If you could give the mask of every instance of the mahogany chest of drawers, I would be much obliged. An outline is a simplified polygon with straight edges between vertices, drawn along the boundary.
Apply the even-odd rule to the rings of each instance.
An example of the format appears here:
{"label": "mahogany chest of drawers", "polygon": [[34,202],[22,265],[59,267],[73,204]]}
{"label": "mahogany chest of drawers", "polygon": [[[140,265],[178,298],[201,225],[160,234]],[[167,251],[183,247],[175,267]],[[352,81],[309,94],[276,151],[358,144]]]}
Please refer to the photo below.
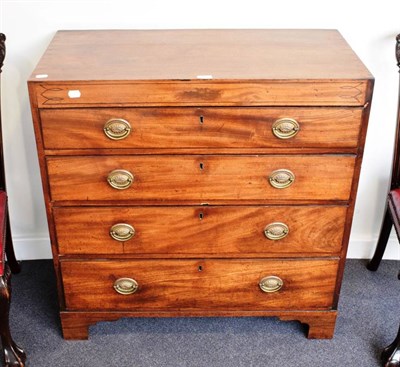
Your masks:
{"label": "mahogany chest of drawers", "polygon": [[274,316],[284,320],[296,320],[309,325],[308,338],[329,338],[333,335],[340,289],[354,208],[373,87],[373,78],[336,30],[173,30],[167,31],[61,31],[57,33],[28,82],[55,267],[58,283],[63,333],[66,339],[87,338],[89,324],[126,317],[213,316]]}

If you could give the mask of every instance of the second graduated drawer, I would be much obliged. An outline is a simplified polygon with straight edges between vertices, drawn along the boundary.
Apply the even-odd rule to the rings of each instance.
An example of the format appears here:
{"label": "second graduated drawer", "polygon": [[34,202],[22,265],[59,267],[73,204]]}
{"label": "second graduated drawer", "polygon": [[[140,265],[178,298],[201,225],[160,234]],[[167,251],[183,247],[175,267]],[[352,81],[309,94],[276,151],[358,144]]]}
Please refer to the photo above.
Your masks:
{"label": "second graduated drawer", "polygon": [[363,108],[250,108],[246,107],[226,108],[168,108],[109,108],[79,109],[42,109],[40,113],[45,149],[112,148],[272,148],[353,148],[357,146]]}
{"label": "second graduated drawer", "polygon": [[239,203],[252,202],[260,203],[273,201],[338,200],[345,201],[349,199],[355,161],[355,157],[351,155],[257,156],[182,155],[157,155],[145,156],[136,155],[132,156],[103,156],[47,157],[47,165],[52,201],[87,201],[100,200],[133,201],[147,203],[154,202],[158,203],[185,202],[197,204],[215,204],[221,202]]}
{"label": "second graduated drawer", "polygon": [[247,207],[235,206],[213,207],[184,207],[114,207],[78,208],[58,207],[53,209],[57,236],[58,248],[60,255],[77,254],[106,254],[140,256],[157,254],[164,257],[200,256],[217,257],[239,257],[248,256],[257,257],[338,255],[341,248],[346,210],[346,206],[282,206],[272,207],[262,206]]}

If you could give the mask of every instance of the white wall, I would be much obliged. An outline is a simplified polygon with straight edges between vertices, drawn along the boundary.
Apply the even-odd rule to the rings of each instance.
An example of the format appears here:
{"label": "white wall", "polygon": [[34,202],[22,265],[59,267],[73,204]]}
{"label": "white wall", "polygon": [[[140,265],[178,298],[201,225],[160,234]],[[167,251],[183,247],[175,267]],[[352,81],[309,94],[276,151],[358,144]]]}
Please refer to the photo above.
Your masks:
{"label": "white wall", "polygon": [[[163,0],[125,1],[120,0],[39,1],[31,0],[1,0],[0,5],[1,20],[0,31],[7,35],[7,52],[6,65],[3,69],[3,116],[6,166],[12,225],[17,254],[22,259],[46,258],[51,256],[32,125],[29,107],[26,80],[57,29],[107,29],[218,28],[338,28],[376,78],[375,89],[365,155],[348,257],[368,257],[372,254],[379,231],[389,177],[396,116],[398,77],[394,56],[394,39],[400,28],[398,17],[400,13],[400,4],[399,0],[363,1],[359,0],[326,2],[319,0],[256,1],[212,0],[193,1]],[[392,236],[387,253],[388,258],[400,258],[400,247],[396,245],[396,239]]]}

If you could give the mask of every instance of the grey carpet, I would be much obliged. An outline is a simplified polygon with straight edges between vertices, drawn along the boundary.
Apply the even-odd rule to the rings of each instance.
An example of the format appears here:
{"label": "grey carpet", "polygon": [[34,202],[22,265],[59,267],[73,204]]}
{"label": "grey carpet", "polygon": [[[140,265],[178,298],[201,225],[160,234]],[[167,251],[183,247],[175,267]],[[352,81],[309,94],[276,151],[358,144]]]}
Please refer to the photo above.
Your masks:
{"label": "grey carpet", "polygon": [[400,282],[397,278],[400,261],[384,261],[376,274],[365,269],[366,260],[351,260],[347,262],[334,340],[309,340],[305,338],[303,326],[297,322],[282,322],[272,318],[215,318],[125,319],[114,322],[104,322],[91,327],[89,341],[66,341],[61,338],[53,270],[50,260],[24,261],[22,273],[13,277],[13,299],[11,313],[11,324],[15,340],[26,350],[28,357],[27,366],[42,367],[75,367],[102,366],[151,367],[163,366],[180,367],[217,367],[266,366],[270,367],[287,366],[305,367],[356,366],[379,366],[380,350],[394,339],[400,320],[399,308],[400,302]]}

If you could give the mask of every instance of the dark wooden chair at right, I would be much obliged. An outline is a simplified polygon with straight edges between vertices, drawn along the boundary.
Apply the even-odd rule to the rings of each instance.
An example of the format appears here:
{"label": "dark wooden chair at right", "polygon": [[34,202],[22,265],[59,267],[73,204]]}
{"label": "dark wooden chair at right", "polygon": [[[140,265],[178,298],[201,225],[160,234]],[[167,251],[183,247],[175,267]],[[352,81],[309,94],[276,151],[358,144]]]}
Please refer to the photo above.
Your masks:
{"label": "dark wooden chair at right", "polygon": [[[376,249],[373,257],[368,264],[367,268],[372,271],[376,271],[378,268],[384,254],[392,227],[394,226],[400,243],[400,89],[399,91],[396,133],[390,190],[387,197],[385,213]],[[400,326],[398,332],[398,333],[394,341],[382,351],[382,362],[385,367],[400,367]],[[396,52],[397,64],[400,69],[400,33],[396,38]]]}

